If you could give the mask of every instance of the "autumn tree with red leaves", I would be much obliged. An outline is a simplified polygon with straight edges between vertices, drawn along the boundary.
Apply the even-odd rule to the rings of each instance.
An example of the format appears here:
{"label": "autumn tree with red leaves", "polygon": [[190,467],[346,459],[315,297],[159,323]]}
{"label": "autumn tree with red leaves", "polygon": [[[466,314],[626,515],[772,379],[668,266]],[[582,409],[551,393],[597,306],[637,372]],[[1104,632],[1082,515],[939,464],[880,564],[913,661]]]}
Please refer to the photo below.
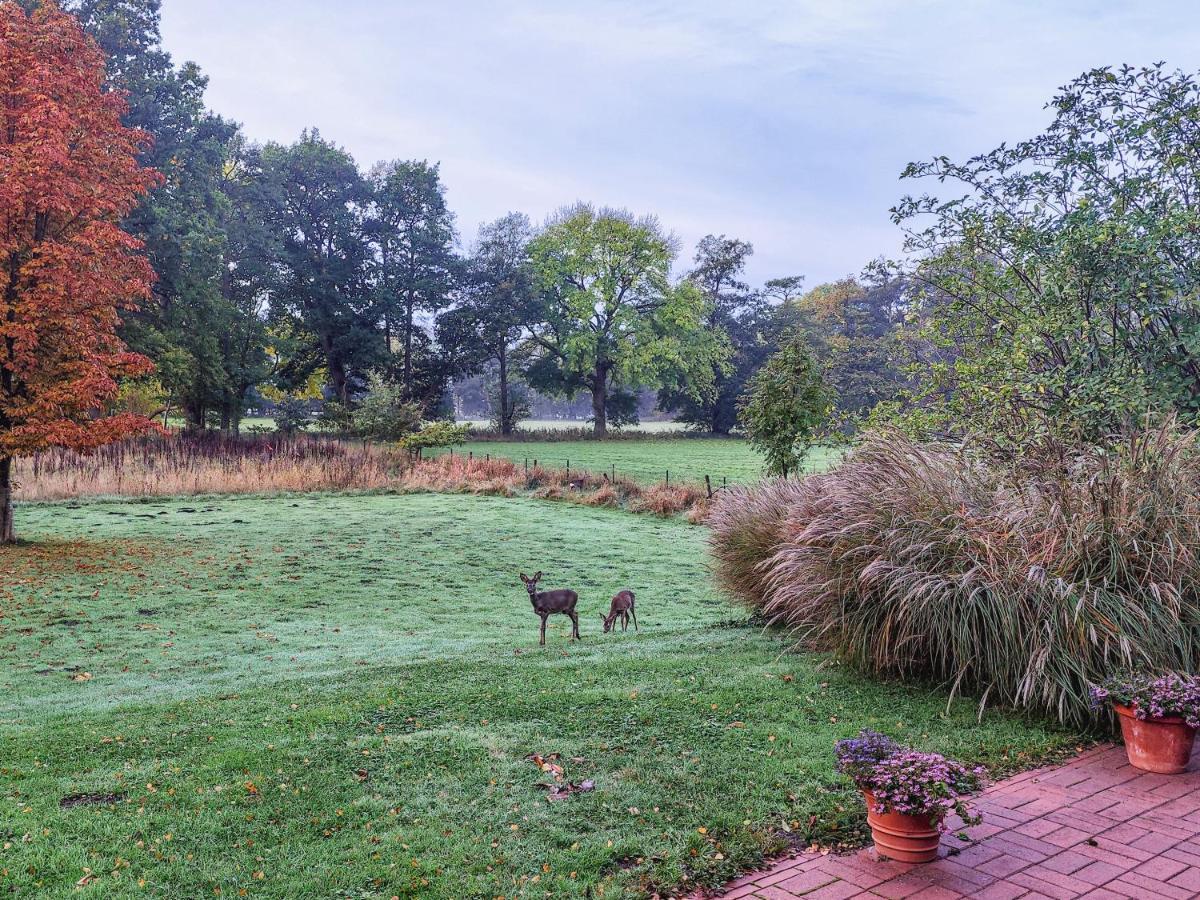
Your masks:
{"label": "autumn tree with red leaves", "polygon": [[120,378],[150,372],[153,366],[147,358],[131,353],[116,334],[120,313],[148,297],[153,274],[136,240],[122,230],[119,223],[159,176],[136,161],[146,134],[121,125],[126,106],[123,96],[104,89],[104,56],[74,18],[47,1],[28,15],[16,1],[0,1],[0,543],[13,543],[12,474],[14,459],[55,445],[85,451],[154,427],[147,418],[111,413]]}

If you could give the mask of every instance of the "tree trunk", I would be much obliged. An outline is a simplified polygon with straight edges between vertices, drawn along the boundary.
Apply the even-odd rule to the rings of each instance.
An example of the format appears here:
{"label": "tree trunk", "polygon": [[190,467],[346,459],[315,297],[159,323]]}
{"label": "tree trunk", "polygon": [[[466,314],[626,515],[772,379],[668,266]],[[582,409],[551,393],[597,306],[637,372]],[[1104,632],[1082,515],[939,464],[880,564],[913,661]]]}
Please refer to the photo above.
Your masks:
{"label": "tree trunk", "polygon": [[329,374],[330,386],[341,404],[348,405],[348,380],[344,364],[334,348],[334,340],[332,334],[323,334],[320,339]]}
{"label": "tree trunk", "polygon": [[607,371],[602,367],[598,366],[593,376],[592,391],[592,404],[594,424],[594,436],[604,438],[607,434],[607,415],[606,411],[607,389]]}
{"label": "tree trunk", "polygon": [[15,543],[16,539],[13,518],[12,495],[12,457],[0,457],[0,544],[8,544]]}
{"label": "tree trunk", "polygon": [[507,364],[507,354],[503,347],[498,355],[499,371],[499,393],[501,434],[505,436],[511,435],[513,430],[512,413],[510,406]]}
{"label": "tree trunk", "polygon": [[410,399],[413,393],[412,376],[413,372],[412,361],[412,340],[414,325],[414,312],[415,302],[410,291],[405,308],[403,367],[403,381],[406,394]]}

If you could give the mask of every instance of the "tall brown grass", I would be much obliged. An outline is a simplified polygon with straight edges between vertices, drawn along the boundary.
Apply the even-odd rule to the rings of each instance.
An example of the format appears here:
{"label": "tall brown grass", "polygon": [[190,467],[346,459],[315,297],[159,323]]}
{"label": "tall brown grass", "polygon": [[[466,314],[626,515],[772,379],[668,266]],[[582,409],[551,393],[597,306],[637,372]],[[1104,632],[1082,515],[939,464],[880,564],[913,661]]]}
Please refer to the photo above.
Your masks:
{"label": "tall brown grass", "polygon": [[1021,470],[992,466],[966,449],[916,444],[897,434],[875,435],[835,471],[810,477],[789,492],[773,486],[723,497],[710,519],[723,584],[773,622],[791,629],[804,644],[829,649],[848,662],[883,676],[933,679],[992,702],[1038,710],[1078,724],[1088,719],[1087,687],[1120,668],[1195,670],[1200,660],[1200,460],[1193,436],[1166,428],[1136,434],[1109,449],[1031,456]]}
{"label": "tall brown grass", "polygon": [[44,501],[103,496],[170,496],[204,494],[249,494],[316,491],[371,491],[468,493],[509,496],[526,495],[598,506],[614,506],[666,516],[692,512],[706,498],[702,488],[671,485],[645,487],[629,479],[536,466],[528,468],[505,459],[472,459],[457,455],[419,461],[389,447],[303,435],[234,437],[173,435],[151,437],[107,446],[89,455],[54,449],[17,463],[17,500]]}

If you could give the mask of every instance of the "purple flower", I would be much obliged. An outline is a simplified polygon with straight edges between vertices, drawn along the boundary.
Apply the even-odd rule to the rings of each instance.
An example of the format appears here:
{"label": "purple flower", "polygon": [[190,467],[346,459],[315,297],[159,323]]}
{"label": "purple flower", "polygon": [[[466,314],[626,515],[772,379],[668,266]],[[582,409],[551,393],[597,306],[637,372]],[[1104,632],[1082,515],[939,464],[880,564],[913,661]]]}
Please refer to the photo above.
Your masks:
{"label": "purple flower", "polygon": [[856,738],[839,741],[836,746],[839,771],[851,777],[861,789],[869,790],[876,799],[876,812],[890,810],[907,814],[936,817],[939,821],[951,810],[957,811],[966,824],[977,824],[982,818],[972,814],[962,799],[977,790],[984,772],[983,768],[968,768],[937,753],[924,753],[905,746],[877,732],[863,730]]}
{"label": "purple flower", "polygon": [[1173,673],[1158,676],[1143,674],[1128,674],[1111,677],[1091,690],[1092,706],[1100,709],[1110,701],[1133,709],[1134,715],[1140,719],[1171,717],[1183,718],[1189,726],[1200,729],[1200,677]]}

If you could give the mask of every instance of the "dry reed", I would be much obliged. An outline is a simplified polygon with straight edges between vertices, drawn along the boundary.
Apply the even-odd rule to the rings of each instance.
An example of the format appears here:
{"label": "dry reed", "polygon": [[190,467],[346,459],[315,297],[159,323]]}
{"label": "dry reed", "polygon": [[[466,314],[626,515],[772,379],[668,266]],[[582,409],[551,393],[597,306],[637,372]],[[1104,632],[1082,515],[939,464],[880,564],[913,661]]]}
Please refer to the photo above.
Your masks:
{"label": "dry reed", "polygon": [[472,459],[457,455],[417,461],[393,448],[303,435],[294,437],[268,436],[231,437],[209,436],[157,436],[110,445],[88,455],[54,449],[17,462],[17,501],[51,501],[84,497],[175,496],[206,494],[262,494],[317,491],[378,491],[464,493],[505,496],[524,495],[596,506],[620,507],[667,516],[691,510],[705,498],[702,489],[677,485],[644,487],[628,479],[536,466],[528,469],[506,459]]}

